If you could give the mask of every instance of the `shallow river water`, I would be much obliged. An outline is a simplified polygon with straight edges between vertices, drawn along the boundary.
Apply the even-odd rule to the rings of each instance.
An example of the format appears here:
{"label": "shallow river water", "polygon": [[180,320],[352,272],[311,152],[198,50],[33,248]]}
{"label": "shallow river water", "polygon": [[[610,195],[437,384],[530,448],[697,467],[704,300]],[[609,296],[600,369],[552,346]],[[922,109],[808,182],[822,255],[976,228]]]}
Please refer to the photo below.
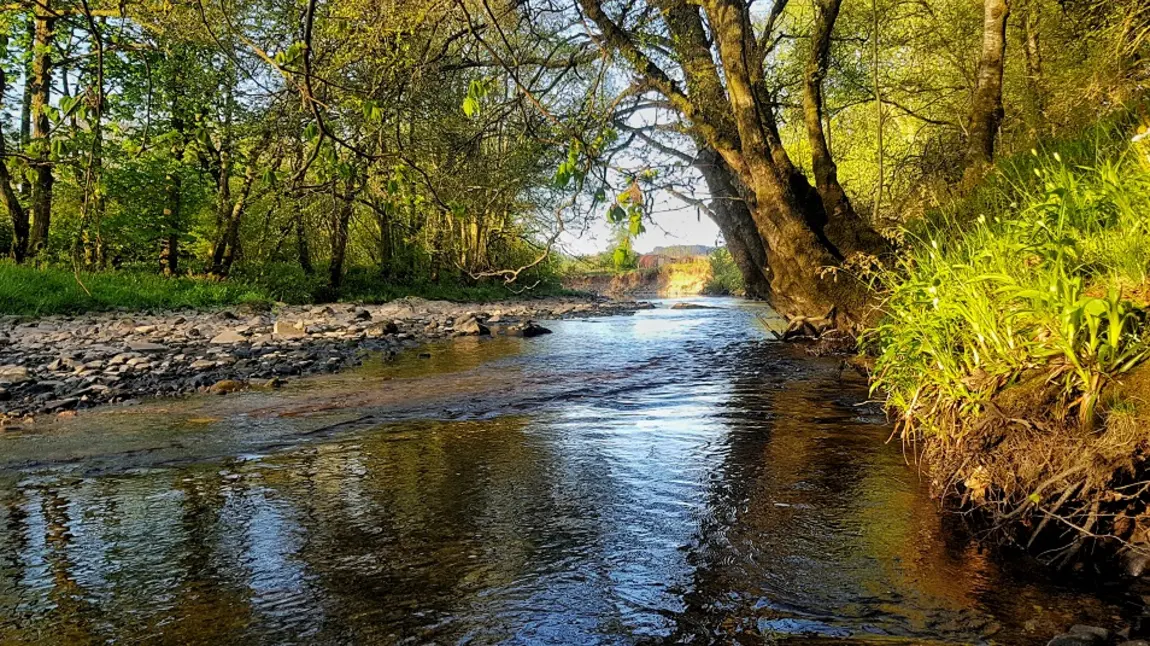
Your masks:
{"label": "shallow river water", "polygon": [[722,300],[705,310],[654,309],[628,317],[550,323],[556,334],[536,339],[467,339],[347,373],[297,382],[284,389],[108,409],[50,426],[0,435],[0,644],[146,643],[465,644],[866,643],[1040,643],[1076,621],[1113,626],[1126,609],[1119,598],[1044,579],[1023,561],[983,552],[937,510],[879,410],[868,403],[865,381],[833,359],[812,359],[767,338],[758,305]]}

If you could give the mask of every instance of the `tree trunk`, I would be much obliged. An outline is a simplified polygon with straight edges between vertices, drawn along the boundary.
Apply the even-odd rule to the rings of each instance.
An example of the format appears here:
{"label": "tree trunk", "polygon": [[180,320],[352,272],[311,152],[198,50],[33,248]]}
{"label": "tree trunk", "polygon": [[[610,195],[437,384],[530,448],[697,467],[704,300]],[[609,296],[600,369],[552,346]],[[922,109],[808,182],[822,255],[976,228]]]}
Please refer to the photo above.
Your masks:
{"label": "tree trunk", "polygon": [[164,231],[161,242],[160,261],[162,272],[167,276],[175,276],[178,272],[179,244],[179,222],[181,217],[182,185],[179,175],[173,170],[168,173],[165,178],[165,205],[163,213],[164,221]]}
{"label": "tree trunk", "polygon": [[983,40],[968,130],[968,145],[966,157],[966,168],[963,181],[964,188],[971,188],[980,180],[989,165],[993,162],[996,139],[1004,114],[1002,93],[1006,43],[1006,28],[1009,11],[1008,0],[984,0]]}
{"label": "tree trunk", "polygon": [[31,145],[34,150],[33,161],[35,176],[31,192],[32,221],[27,254],[33,257],[47,245],[50,225],[54,176],[51,159],[51,126],[47,110],[50,105],[51,79],[52,75],[51,51],[55,20],[51,7],[51,0],[43,0],[36,5],[34,42],[31,84],[31,118],[32,122]]}
{"label": "tree trunk", "polygon": [[1045,113],[1045,84],[1043,80],[1043,62],[1040,41],[1038,18],[1038,8],[1033,5],[1033,0],[1021,5],[1021,38],[1027,72],[1026,82],[1027,88],[1035,114],[1035,122],[1040,121]]}
{"label": "tree trunk", "polygon": [[729,167],[715,151],[705,148],[700,151],[696,163],[708,187],[711,197],[709,213],[722,233],[728,249],[742,276],[747,297],[765,300],[770,299],[770,278],[766,251],[752,216],[737,186]]}
{"label": "tree trunk", "polygon": [[839,14],[842,0],[817,0],[817,13],[812,40],[812,50],[804,73],[804,119],[812,154],[812,167],[816,188],[825,213],[824,236],[843,259],[859,253],[879,255],[887,250],[885,241],[862,218],[854,209],[837,176],[837,165],[832,156],[823,124],[825,113],[822,83],[828,71],[832,33]]}
{"label": "tree trunk", "polygon": [[[756,41],[749,4],[740,0],[701,0],[712,38],[707,40],[697,6],[685,0],[657,0],[672,35],[673,50],[682,68],[688,91],[642,50],[641,43],[607,14],[600,0],[579,0],[587,17],[601,30],[600,40],[620,53],[652,89],[660,92],[687,123],[693,133],[721,156],[745,191],[744,201],[761,237],[769,271],[771,304],[779,314],[789,317],[831,317],[835,325],[854,329],[865,320],[867,295],[866,286],[847,276],[834,273],[843,258],[838,245],[851,250],[850,233],[858,223],[846,221],[831,223],[819,195],[790,161],[779,138],[772,100],[764,89],[763,53]],[[827,234],[843,235],[836,245]],[[712,41],[718,54],[718,65],[713,57]],[[715,83],[721,68],[724,82]]]}
{"label": "tree trunk", "polygon": [[312,264],[306,233],[302,210],[296,202],[294,207],[295,213],[294,221],[296,240],[297,258],[300,266],[304,273],[310,276],[314,273],[314,268]]}
{"label": "tree trunk", "polygon": [[[9,214],[13,230],[12,256],[18,264],[26,259],[29,233],[29,221],[28,212],[24,207],[14,185],[13,179],[7,165],[7,153],[4,133],[0,130],[0,195]],[[0,103],[2,103],[5,92],[7,88],[6,77],[2,66],[0,66]]]}
{"label": "tree trunk", "polygon": [[[32,120],[31,113],[33,78],[32,57],[29,57],[24,66],[24,80],[21,103],[19,142],[21,152],[26,152],[31,139],[31,126]],[[31,194],[31,185],[28,181],[25,173],[21,173],[19,180],[19,193],[22,198],[29,199]],[[30,21],[27,26],[29,42],[34,42],[36,31],[36,21]]]}
{"label": "tree trunk", "polygon": [[[351,202],[333,194],[334,206],[332,210],[331,256],[329,270],[329,285],[333,291],[338,291],[342,285],[344,264],[349,235],[349,227],[353,208]],[[348,179],[348,196],[354,193],[353,181]]]}

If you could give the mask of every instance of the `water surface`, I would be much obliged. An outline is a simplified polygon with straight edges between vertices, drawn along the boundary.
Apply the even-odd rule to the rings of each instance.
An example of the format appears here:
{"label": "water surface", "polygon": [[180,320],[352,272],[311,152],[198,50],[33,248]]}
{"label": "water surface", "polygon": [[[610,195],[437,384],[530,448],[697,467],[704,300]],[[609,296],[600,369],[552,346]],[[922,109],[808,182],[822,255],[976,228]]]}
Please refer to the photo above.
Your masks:
{"label": "water surface", "polygon": [[463,340],[388,364],[373,361],[358,371],[301,381],[282,391],[153,403],[84,415],[64,424],[0,436],[0,643],[315,644],[561,644],[770,643],[812,637],[836,643],[1040,643],[1075,621],[1113,625],[1124,609],[1118,601],[1043,579],[1022,562],[984,554],[936,510],[916,469],[908,465],[881,412],[866,402],[865,382],[835,359],[812,359],[770,340],[757,319],[766,310],[739,301],[711,301],[721,309],[644,311],[630,317],[551,323],[556,334],[536,339]]}

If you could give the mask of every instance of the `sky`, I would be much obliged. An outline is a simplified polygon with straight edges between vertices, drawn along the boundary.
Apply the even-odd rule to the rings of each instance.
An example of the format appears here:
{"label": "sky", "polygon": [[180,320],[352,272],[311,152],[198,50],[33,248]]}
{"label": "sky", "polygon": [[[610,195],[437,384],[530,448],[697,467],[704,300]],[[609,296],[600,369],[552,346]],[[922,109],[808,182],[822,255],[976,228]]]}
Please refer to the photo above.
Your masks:
{"label": "sky", "polygon": [[[639,253],[650,253],[655,247],[678,245],[697,245],[717,246],[723,244],[719,229],[706,214],[702,214],[694,207],[686,206],[664,194],[655,197],[655,208],[650,220],[646,222],[646,232],[634,239],[634,249]],[[605,217],[597,219],[581,236],[576,232],[567,232],[559,239],[564,251],[574,255],[588,255],[598,253],[611,248],[611,231]]]}

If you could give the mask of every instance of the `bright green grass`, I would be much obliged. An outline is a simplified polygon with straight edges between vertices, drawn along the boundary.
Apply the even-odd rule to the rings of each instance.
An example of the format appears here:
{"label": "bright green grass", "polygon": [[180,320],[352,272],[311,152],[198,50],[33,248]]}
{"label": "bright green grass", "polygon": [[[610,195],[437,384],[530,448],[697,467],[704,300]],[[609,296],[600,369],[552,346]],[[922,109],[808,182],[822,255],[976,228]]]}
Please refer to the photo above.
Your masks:
{"label": "bright green grass", "polygon": [[[254,275],[223,281],[187,277],[171,278],[141,271],[116,271],[75,274],[67,269],[19,266],[7,261],[0,261],[0,314],[33,316],[115,310],[209,309],[247,303],[264,304],[281,301],[293,304],[330,301],[330,293],[322,287],[322,278],[276,272],[264,276]],[[541,284],[532,290],[495,284],[468,286],[451,283],[397,284],[354,271],[349,274],[338,301],[378,303],[407,296],[462,302],[483,302],[532,297],[575,294],[552,283]]]}
{"label": "bright green grass", "polygon": [[884,319],[865,337],[877,357],[873,385],[901,415],[905,433],[932,435],[960,430],[962,421],[979,412],[996,392],[1030,370],[1044,371],[1063,385],[1066,404],[1088,425],[1093,423],[1097,398],[1108,380],[1145,358],[1150,345],[1145,313],[1150,257],[1150,141],[1131,143],[1134,127],[1129,122],[1104,124],[1081,139],[1059,143],[1000,164],[998,175],[970,198],[941,211],[917,231],[909,232],[898,266],[882,275]]}

